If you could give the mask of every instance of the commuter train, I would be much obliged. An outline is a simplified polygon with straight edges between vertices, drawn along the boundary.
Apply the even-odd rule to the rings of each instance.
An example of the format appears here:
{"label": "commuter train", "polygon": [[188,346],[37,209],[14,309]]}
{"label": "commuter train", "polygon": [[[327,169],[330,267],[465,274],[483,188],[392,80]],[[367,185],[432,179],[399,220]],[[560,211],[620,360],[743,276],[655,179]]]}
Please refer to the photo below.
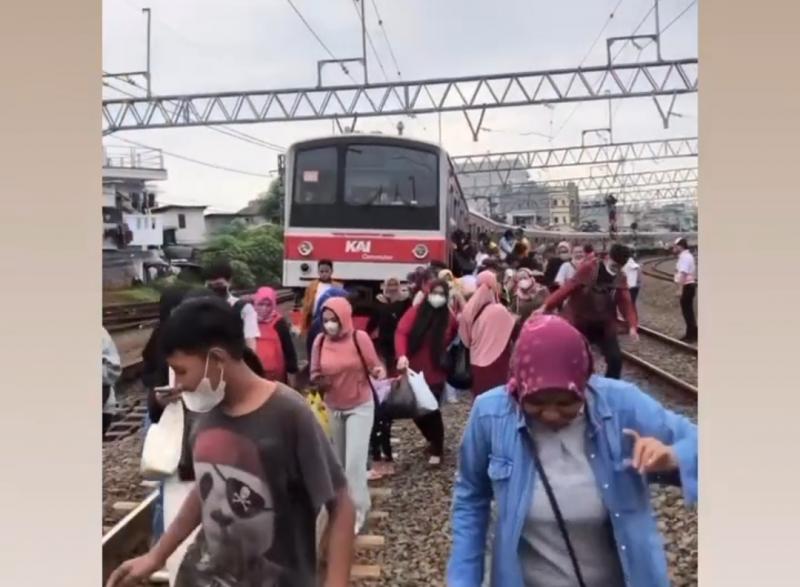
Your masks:
{"label": "commuter train", "polygon": [[[510,227],[469,210],[451,158],[439,145],[405,137],[368,134],[349,134],[302,141],[289,146],[284,161],[285,217],[283,285],[295,288],[303,287],[317,276],[317,263],[321,258],[333,261],[335,279],[373,286],[389,277],[404,278],[418,267],[434,261],[449,263],[451,255],[450,238],[455,230],[460,229],[476,237],[479,232],[486,232],[497,238]],[[609,238],[600,233],[578,233],[525,230],[532,244],[552,244],[563,240],[600,245]],[[659,237],[666,241],[675,236],[663,233]],[[638,235],[640,243],[649,235]]]}

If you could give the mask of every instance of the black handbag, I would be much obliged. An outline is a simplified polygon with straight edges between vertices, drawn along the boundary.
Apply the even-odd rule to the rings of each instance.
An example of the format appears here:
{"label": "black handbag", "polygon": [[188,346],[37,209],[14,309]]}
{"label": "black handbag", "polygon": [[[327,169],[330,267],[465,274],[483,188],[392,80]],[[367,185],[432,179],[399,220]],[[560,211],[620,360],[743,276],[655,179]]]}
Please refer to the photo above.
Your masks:
{"label": "black handbag", "polygon": [[[471,367],[470,351],[460,340],[458,343],[451,346],[447,353],[445,370],[447,383],[454,388],[465,390],[472,388],[473,382]],[[477,322],[483,312],[490,304],[488,303],[479,310],[473,322],[473,326]]]}
{"label": "black handbag", "polygon": [[419,415],[416,398],[407,377],[400,377],[393,381],[390,390],[381,406],[382,414],[385,418],[392,420],[405,419],[413,419]]}

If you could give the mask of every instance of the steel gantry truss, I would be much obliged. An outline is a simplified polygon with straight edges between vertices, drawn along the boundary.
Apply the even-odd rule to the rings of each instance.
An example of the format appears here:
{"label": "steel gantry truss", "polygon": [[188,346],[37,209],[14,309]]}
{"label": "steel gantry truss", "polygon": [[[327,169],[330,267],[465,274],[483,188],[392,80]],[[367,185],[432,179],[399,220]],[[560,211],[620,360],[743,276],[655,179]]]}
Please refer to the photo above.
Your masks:
{"label": "steel gantry truss", "polygon": [[[642,97],[669,97],[696,92],[698,88],[697,58],[643,63],[614,63],[583,68],[563,69],[357,85],[146,97],[103,100],[103,134],[125,130],[267,122],[332,119],[356,119],[360,117],[419,114],[452,111],[463,111],[476,141],[486,109],[503,107]],[[473,111],[480,116],[475,124],[468,115]]]}
{"label": "steel gantry truss", "polygon": [[[621,193],[615,193],[618,204],[624,207],[641,204],[665,204],[681,202],[697,202],[697,184],[693,185],[677,186],[662,188],[638,189]],[[605,194],[592,194],[587,196],[581,195],[580,201],[581,207],[594,206],[605,206]]]}
{"label": "steel gantry truss", "polygon": [[574,177],[555,180],[525,182],[513,184],[494,184],[465,188],[465,197],[485,197],[491,195],[502,195],[503,191],[510,194],[510,190],[523,191],[527,188],[539,188],[543,190],[552,190],[565,189],[571,184],[575,184],[579,191],[609,191],[658,185],[672,185],[688,183],[696,183],[698,179],[698,167],[638,172],[632,173]]}
{"label": "steel gantry truss", "polygon": [[496,173],[501,183],[505,185],[513,171],[569,166],[621,163],[637,161],[691,157],[698,157],[698,140],[696,136],[671,139],[625,142],[597,145],[588,145],[486,154],[464,155],[451,158],[459,174],[484,173]]}
{"label": "steel gantry truss", "polygon": [[[614,194],[619,206],[625,207],[636,204],[664,204],[678,202],[697,201],[697,185],[690,185],[640,189],[636,189]],[[592,194],[580,194],[579,199],[581,207],[605,206],[606,193],[596,193]],[[502,194],[498,194],[475,197],[471,199],[486,199],[495,202],[506,197],[524,197],[524,193]],[[535,201],[531,200],[528,205],[535,205]]]}

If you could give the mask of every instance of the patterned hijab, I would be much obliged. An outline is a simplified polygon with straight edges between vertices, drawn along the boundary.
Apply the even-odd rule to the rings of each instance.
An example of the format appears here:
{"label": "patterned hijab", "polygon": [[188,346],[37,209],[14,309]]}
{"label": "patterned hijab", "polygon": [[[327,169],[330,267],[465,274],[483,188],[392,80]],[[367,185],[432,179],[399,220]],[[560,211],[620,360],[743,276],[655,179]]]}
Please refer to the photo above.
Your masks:
{"label": "patterned hijab", "polygon": [[519,401],[530,395],[546,389],[570,390],[583,399],[589,378],[593,371],[593,364],[588,345],[583,335],[565,320],[559,317],[550,315],[534,315],[524,324],[513,352],[510,365],[511,377],[507,385],[508,391]]}

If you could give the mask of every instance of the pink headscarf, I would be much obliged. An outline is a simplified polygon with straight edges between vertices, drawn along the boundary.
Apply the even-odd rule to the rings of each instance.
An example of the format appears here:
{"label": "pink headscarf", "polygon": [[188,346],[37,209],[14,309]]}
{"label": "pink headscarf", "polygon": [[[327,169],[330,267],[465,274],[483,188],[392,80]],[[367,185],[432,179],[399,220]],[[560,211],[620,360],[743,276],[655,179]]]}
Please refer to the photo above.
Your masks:
{"label": "pink headscarf", "polygon": [[281,316],[278,310],[277,295],[274,289],[267,287],[260,287],[257,291],[253,299],[254,305],[257,306],[261,301],[268,300],[272,302],[272,309],[269,315],[262,319],[259,315],[259,322],[267,324],[272,324]]}
{"label": "pink headscarf", "polygon": [[511,376],[507,386],[508,391],[519,400],[544,389],[558,389],[571,390],[579,396],[584,397],[586,386],[593,369],[593,363],[586,340],[580,332],[562,318],[550,315],[535,315],[526,321],[521,331],[512,355],[510,366]]}
{"label": "pink headscarf", "polygon": [[[533,272],[526,268],[520,268],[515,275],[515,280],[514,293],[518,301],[531,301],[541,288],[534,278]],[[524,280],[530,280],[530,286],[526,289],[522,289],[521,282]]]}
{"label": "pink headscarf", "polygon": [[[484,271],[478,275],[478,289],[466,305],[461,315],[459,323],[459,336],[463,344],[470,349],[470,359],[472,364],[478,367],[485,367],[490,365],[498,359],[508,344],[516,322],[515,318],[502,304],[498,303],[497,291],[498,283],[495,274],[490,271]],[[480,311],[479,320],[475,320]]]}

